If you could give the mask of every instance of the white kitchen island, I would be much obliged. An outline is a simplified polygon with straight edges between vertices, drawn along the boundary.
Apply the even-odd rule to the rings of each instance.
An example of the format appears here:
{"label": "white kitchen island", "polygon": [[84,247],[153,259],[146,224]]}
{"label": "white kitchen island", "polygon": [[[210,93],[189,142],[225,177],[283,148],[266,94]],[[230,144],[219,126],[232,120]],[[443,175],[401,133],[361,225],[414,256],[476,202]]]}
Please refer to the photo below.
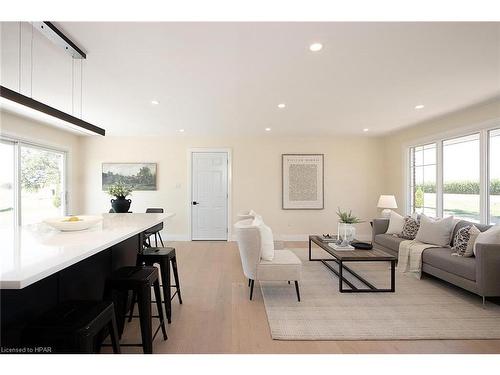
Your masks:
{"label": "white kitchen island", "polygon": [[144,231],[174,216],[172,213],[132,213],[116,214],[103,214],[103,221],[87,230],[71,232],[60,232],[43,223],[16,228],[2,235],[2,243],[0,249],[0,270],[1,346],[18,346],[22,329],[28,320],[61,301],[73,299],[101,299],[106,278],[114,269],[124,266],[135,265],[137,253],[142,249]]}

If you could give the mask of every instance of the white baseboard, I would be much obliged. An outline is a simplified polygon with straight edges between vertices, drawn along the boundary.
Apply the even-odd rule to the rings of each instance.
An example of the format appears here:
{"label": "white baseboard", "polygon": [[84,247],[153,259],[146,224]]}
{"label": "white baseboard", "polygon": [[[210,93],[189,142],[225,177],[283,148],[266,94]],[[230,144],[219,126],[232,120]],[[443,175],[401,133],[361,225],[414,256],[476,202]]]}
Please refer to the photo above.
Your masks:
{"label": "white baseboard", "polygon": [[162,235],[164,239],[164,241],[190,241],[190,240],[187,234],[175,234],[163,233],[162,231]]}
{"label": "white baseboard", "polygon": [[[308,241],[309,234],[278,234],[273,237],[277,241]],[[162,236],[165,241],[190,241],[188,234],[171,234],[162,232]],[[367,234],[360,234],[355,237],[362,241],[371,241],[371,235]],[[236,241],[236,236],[233,234],[230,239],[230,241]]]}
{"label": "white baseboard", "polygon": [[309,234],[276,234],[275,236],[274,234],[274,239],[278,241],[307,241],[309,237]]}

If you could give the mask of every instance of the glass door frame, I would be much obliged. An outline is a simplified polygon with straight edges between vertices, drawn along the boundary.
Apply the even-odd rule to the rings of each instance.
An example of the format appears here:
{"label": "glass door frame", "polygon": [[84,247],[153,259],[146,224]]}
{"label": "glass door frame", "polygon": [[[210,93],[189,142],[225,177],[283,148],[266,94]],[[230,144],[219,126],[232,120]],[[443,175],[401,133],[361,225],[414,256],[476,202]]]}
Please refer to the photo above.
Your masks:
{"label": "glass door frame", "polygon": [[14,148],[14,208],[14,219],[18,226],[22,226],[22,205],[20,175],[21,171],[21,147],[28,147],[35,148],[46,151],[57,153],[62,155],[62,165],[61,186],[63,190],[61,193],[61,198],[62,214],[66,215],[68,211],[68,166],[68,151],[64,150],[58,148],[37,143],[31,141],[4,135],[0,135],[0,140],[13,144]]}

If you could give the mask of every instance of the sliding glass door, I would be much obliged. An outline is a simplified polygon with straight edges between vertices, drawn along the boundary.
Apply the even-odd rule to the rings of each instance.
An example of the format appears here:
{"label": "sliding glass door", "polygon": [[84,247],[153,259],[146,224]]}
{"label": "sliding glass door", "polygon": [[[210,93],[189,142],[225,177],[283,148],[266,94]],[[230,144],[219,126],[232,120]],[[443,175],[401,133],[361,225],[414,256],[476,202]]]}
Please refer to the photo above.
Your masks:
{"label": "sliding glass door", "polygon": [[24,225],[38,223],[47,218],[64,215],[66,211],[66,152],[27,143],[16,140],[1,139],[0,155],[2,162],[2,171],[0,175],[0,194],[1,198],[0,217],[2,226],[18,224]]}
{"label": "sliding glass door", "polygon": [[64,197],[65,193],[64,184],[64,153],[39,147],[20,144],[20,151],[21,213],[21,225],[30,224],[39,222],[46,218],[64,215]]}
{"label": "sliding glass door", "polygon": [[15,180],[16,150],[16,143],[4,140],[0,140],[0,158],[2,165],[0,169],[0,228],[7,230],[8,232],[12,232],[12,229],[16,222],[16,216],[15,212],[16,202],[16,184]]}

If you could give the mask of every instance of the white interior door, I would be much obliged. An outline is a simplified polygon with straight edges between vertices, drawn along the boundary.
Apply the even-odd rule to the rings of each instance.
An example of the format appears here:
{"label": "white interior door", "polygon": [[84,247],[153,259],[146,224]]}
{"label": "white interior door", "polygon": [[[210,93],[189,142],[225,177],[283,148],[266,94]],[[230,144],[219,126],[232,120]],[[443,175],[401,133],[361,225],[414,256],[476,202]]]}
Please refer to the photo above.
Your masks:
{"label": "white interior door", "polygon": [[228,232],[227,219],[228,197],[228,152],[192,152],[192,199],[191,206],[192,240],[227,240]]}

